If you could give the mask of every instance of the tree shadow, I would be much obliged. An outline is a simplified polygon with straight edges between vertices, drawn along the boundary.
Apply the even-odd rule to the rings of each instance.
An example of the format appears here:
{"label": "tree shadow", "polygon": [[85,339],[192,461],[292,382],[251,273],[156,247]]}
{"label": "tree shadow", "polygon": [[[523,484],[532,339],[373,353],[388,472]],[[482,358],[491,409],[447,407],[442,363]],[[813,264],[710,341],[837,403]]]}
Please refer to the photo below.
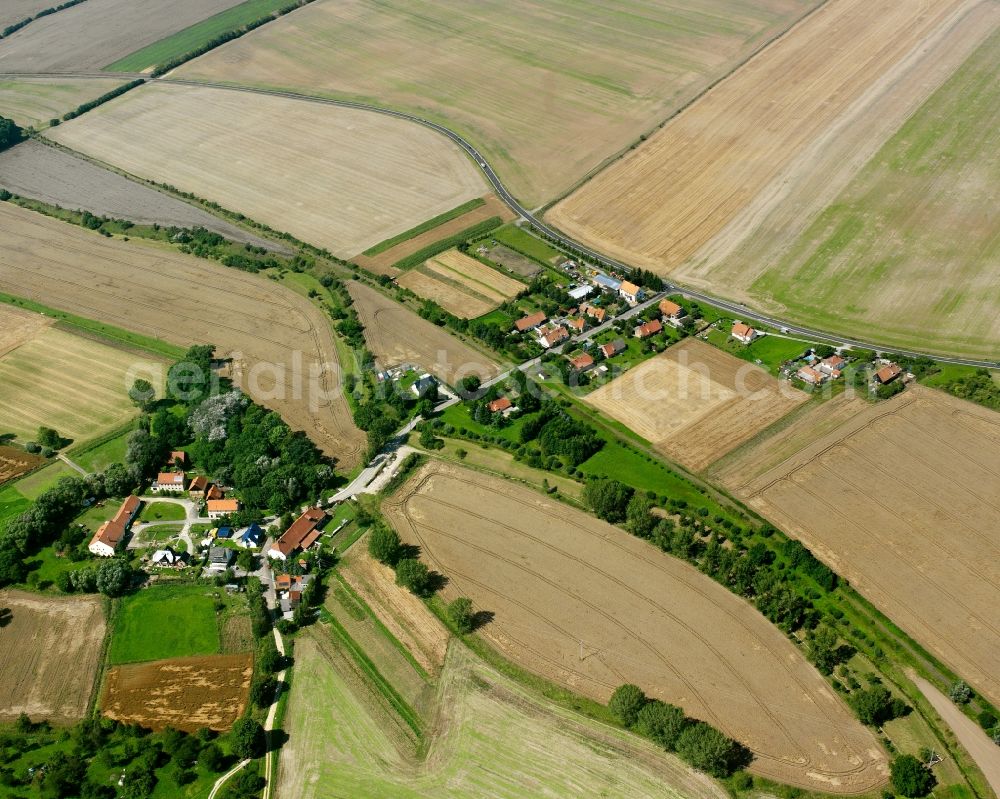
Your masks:
{"label": "tree shadow", "polygon": [[427,584],[427,594],[430,595],[434,594],[446,587],[449,581],[445,575],[439,572],[433,570],[428,573]]}
{"label": "tree shadow", "polygon": [[421,553],[421,547],[417,545],[401,543],[399,547],[397,557],[397,561],[407,559],[411,559],[418,560]]}
{"label": "tree shadow", "polygon": [[753,752],[746,746],[738,742],[733,742],[728,760],[728,764],[732,772],[747,768],[753,762],[754,758]]}
{"label": "tree shadow", "polygon": [[484,610],[479,610],[474,613],[472,619],[472,630],[474,631],[493,622],[495,615],[494,611]]}
{"label": "tree shadow", "polygon": [[13,620],[13,611],[9,608],[0,608],[0,628],[8,626]]}
{"label": "tree shadow", "polygon": [[265,748],[265,752],[274,752],[280,750],[288,741],[290,736],[287,732],[281,729],[276,729],[271,731],[267,735],[267,742]]}

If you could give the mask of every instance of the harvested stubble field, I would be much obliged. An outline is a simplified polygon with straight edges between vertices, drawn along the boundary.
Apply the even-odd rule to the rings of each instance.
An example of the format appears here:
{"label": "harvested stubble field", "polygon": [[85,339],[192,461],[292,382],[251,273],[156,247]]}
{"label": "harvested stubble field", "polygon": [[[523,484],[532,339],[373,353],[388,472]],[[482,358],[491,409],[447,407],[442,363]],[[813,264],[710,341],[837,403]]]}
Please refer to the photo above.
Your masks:
{"label": "harvested stubble field", "polygon": [[37,20],[0,43],[0,72],[67,72],[97,70],[143,47],[236,4],[241,0],[173,0],[168,5],[158,0],[88,0],[82,4]]}
{"label": "harvested stubble field", "polygon": [[0,446],[0,485],[13,480],[46,462],[44,458],[26,452],[22,450],[7,446]]}
{"label": "harvested stubble field", "polygon": [[[165,365],[161,360],[124,351],[45,325],[0,357],[0,431],[11,432],[26,440],[34,439],[39,426],[53,427],[63,436],[78,441],[89,439],[122,425],[137,413],[127,394],[131,381],[138,377],[149,378],[158,391],[162,388]],[[0,306],[0,325],[12,312],[24,313],[8,306]]]}
{"label": "harvested stubble field", "polygon": [[633,0],[617,4],[483,0],[477,3],[400,0],[322,0],[180,68],[180,77],[299,90],[364,100],[412,111],[458,130],[484,153],[516,195],[530,207],[564,192],[610,156],[622,150],[817,4],[814,0]]}
{"label": "harvested stubble field", "polygon": [[139,724],[157,731],[168,726],[188,732],[207,727],[217,731],[227,731],[242,714],[246,706],[253,669],[253,659],[251,654],[231,654],[200,657],[179,658],[113,667],[107,674],[102,692],[101,709],[103,714],[122,722]]}
{"label": "harvested stubble field", "polygon": [[0,10],[0,30],[33,16],[38,12],[57,4],[46,0],[5,0]]}
{"label": "harvested stubble field", "polygon": [[60,118],[66,113],[89,101],[122,85],[125,81],[96,78],[74,78],[66,76],[57,78],[29,77],[8,78],[0,80],[0,115],[13,119],[21,126],[44,127],[52,118]]}
{"label": "harvested stubble field", "polygon": [[[1000,345],[1000,315],[996,314],[1000,269],[1000,214],[995,213],[1000,182],[1000,82],[995,71],[1000,55],[1000,4],[979,4],[954,31],[922,58],[926,68],[912,71],[909,80],[931,70],[930,85],[939,89],[885,136],[875,138],[869,154],[857,147],[846,157],[837,151],[855,136],[838,137],[825,158],[797,171],[803,179],[775,196],[769,207],[755,208],[753,233],[723,232],[714,244],[678,272],[679,278],[696,285],[718,284],[730,296],[753,299],[775,313],[792,312],[815,325],[856,336],[875,335],[895,345],[991,359]],[[888,98],[876,106],[880,120],[891,115],[893,100],[915,94],[894,86]]]}
{"label": "harvested stubble field", "polygon": [[484,193],[484,180],[464,153],[442,135],[385,115],[236,90],[161,84],[147,85],[47,133],[54,140],[138,176],[173,185],[346,258]]}
{"label": "harvested stubble field", "polygon": [[[327,317],[312,302],[266,279],[142,242],[110,240],[83,229],[5,203],[0,205],[0,291],[38,301],[53,307],[182,346],[209,343],[216,345],[218,357],[233,357],[236,382],[258,402],[280,413],[292,429],[304,430],[317,445],[348,469],[361,459],[364,435],[355,427],[342,388],[336,349]],[[311,391],[310,372],[322,366],[326,367]],[[296,355],[301,354],[301,369],[296,368]]]}
{"label": "harvested stubble field", "polygon": [[52,324],[52,320],[40,314],[6,305],[0,305],[0,356],[5,355],[26,342],[30,341]]}
{"label": "harvested stubble field", "polygon": [[465,319],[481,316],[497,307],[506,300],[527,289],[524,284],[497,271],[453,248],[428,260],[422,265],[409,271],[396,281],[399,285],[409,289],[421,297],[432,300],[451,313]]}
{"label": "harvested stubble field", "polygon": [[423,468],[386,504],[385,511],[406,543],[419,545],[428,564],[448,577],[444,599],[466,596],[496,617],[481,633],[509,659],[583,695],[605,702],[617,685],[633,681],[653,696],[679,705],[692,716],[710,722],[754,750],[753,771],[778,781],[834,793],[856,793],[872,789],[886,780],[886,761],[873,735],[863,728],[800,652],[755,609],[695,569],[612,526],[511,482],[434,462]]}
{"label": "harvested stubble field", "polygon": [[693,470],[705,468],[808,400],[808,395],[778,381],[764,370],[696,339],[687,340],[648,360],[588,395],[586,402],[632,429],[672,459]]}
{"label": "harvested stubble field", "polygon": [[296,646],[297,671],[292,686],[285,726],[291,736],[281,751],[279,795],[307,799],[406,797],[410,799],[514,799],[542,796],[552,799],[596,799],[610,795],[656,799],[724,799],[725,794],[715,782],[638,738],[563,710],[528,692],[482,663],[462,646],[452,646],[438,689],[436,725],[426,736],[426,757],[419,759],[396,742],[367,699],[320,648],[314,627]]}
{"label": "harvested stubble field", "polygon": [[12,614],[2,631],[4,645],[0,651],[0,721],[11,723],[24,711],[34,720],[47,719],[56,723],[73,723],[85,715],[92,691],[105,630],[105,621],[100,598],[95,596],[64,598],[52,598],[10,590],[0,592],[0,609],[9,608]]}
{"label": "harvested stubble field", "polygon": [[417,364],[450,385],[455,385],[463,376],[476,375],[483,379],[495,376],[501,369],[499,364],[402,305],[361,283],[352,280],[348,287],[361,323],[364,327],[364,335],[368,347],[383,368],[409,363]]}
{"label": "harvested stubble field", "polygon": [[784,438],[796,431],[778,433],[730,462],[719,477],[738,496],[804,544],[917,641],[994,703],[1000,702],[1000,674],[997,669],[1000,633],[995,609],[1000,605],[1000,543],[996,535],[1000,490],[1000,414],[924,387],[913,387],[889,402],[866,407],[829,434],[813,438],[772,468],[768,454],[773,448],[785,449]]}
{"label": "harvested stubble field", "polygon": [[261,238],[178,198],[127,178],[82,158],[34,140],[29,140],[0,154],[0,186],[16,194],[71,210],[86,210],[96,215],[128,220],[138,224],[185,228],[201,227],[219,234],[230,240],[289,254],[288,247]]}
{"label": "harvested stubble field", "polygon": [[392,265],[402,259],[436,242],[466,230],[497,215],[506,223],[515,218],[510,208],[491,192],[484,197],[484,204],[446,222],[398,244],[374,256],[356,255],[351,260],[363,267],[377,274],[384,274],[395,277],[402,273]]}
{"label": "harvested stubble field", "polygon": [[694,255],[774,181],[788,164],[863,102],[871,102],[910,55],[956,23],[979,0],[836,0],[828,3],[693,104],[645,142],[553,208],[546,218],[560,229],[605,252],[632,264],[668,274]]}

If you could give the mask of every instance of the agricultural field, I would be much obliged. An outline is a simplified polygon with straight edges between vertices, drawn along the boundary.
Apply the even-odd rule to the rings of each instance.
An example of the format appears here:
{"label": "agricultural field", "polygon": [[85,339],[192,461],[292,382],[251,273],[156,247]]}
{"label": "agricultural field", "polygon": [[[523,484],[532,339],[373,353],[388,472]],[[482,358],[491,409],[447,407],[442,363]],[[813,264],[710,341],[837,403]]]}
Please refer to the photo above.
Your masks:
{"label": "agricultural field", "polygon": [[361,283],[354,281],[348,287],[361,323],[367,345],[383,369],[406,363],[416,363],[449,385],[455,385],[462,377],[475,374],[483,378],[493,377],[501,371],[499,364],[402,305]]}
{"label": "agricultural field", "polygon": [[571,799],[607,796],[638,796],[661,799],[724,799],[725,794],[714,782],[634,736],[562,710],[532,695],[478,660],[463,647],[451,647],[438,692],[439,722],[426,743],[426,756],[418,761],[395,741],[369,703],[327,657],[314,638],[316,627],[296,645],[297,668],[285,723],[291,739],[282,749],[278,788],[280,795],[308,799],[408,797],[414,799],[519,799],[527,795]]}
{"label": "agricultural field", "polygon": [[6,0],[0,10],[0,30],[33,16],[39,12],[54,5],[47,0]]}
{"label": "agricultural field", "polygon": [[95,71],[137,50],[218,12],[237,4],[240,0],[177,0],[166,6],[156,0],[89,0],[82,4],[37,20],[4,40],[0,50],[0,72],[64,72]]}
{"label": "agricultural field", "polygon": [[422,265],[410,270],[396,281],[399,285],[409,289],[422,298],[431,299],[447,311],[461,318],[474,318],[489,312],[507,300],[526,290],[526,285],[506,275],[455,249],[451,249],[429,259]]}
{"label": "agricultural field", "polygon": [[368,251],[355,256],[351,260],[370,271],[395,277],[401,274],[401,270],[394,268],[394,264],[436,242],[467,230],[497,215],[506,222],[514,216],[508,206],[492,193],[485,196],[483,204],[399,242],[388,248],[375,247],[379,252]]}
{"label": "agricultural field", "polygon": [[0,445],[0,485],[15,479],[28,472],[45,462],[45,459],[37,455],[33,455],[22,450],[7,446]]}
{"label": "agricultural field", "polygon": [[101,699],[101,711],[105,715],[123,722],[139,724],[157,731],[169,726],[189,733],[205,727],[218,731],[227,731],[246,708],[253,669],[253,659],[251,654],[227,654],[202,657],[179,658],[112,667],[106,676]]}
{"label": "agricultural field", "polygon": [[125,81],[103,78],[90,78],[17,76],[0,79],[0,115],[12,119],[23,127],[29,126],[37,129],[47,126],[51,119],[58,118],[82,104],[113,90]]}
{"label": "agricultural field", "polygon": [[[365,437],[355,426],[341,388],[336,349],[326,315],[309,300],[266,279],[144,242],[109,240],[91,232],[5,203],[0,205],[0,290],[183,347],[206,343],[215,344],[218,356],[233,358],[234,380],[260,403],[280,413],[292,429],[304,430],[320,449],[338,460],[340,466],[349,470],[361,457]],[[302,355],[302,373],[295,369],[294,353]],[[301,394],[295,394],[296,378],[300,379]],[[170,304],[163,303],[164,295],[173,298]]]}
{"label": "agricultural field", "polygon": [[8,306],[0,305],[0,358],[25,343],[32,340],[51,324],[52,320],[33,312]]}
{"label": "agricultural field", "polygon": [[383,4],[372,0],[321,0],[179,69],[178,77],[282,88],[378,103],[422,115],[457,130],[481,150],[516,196],[531,207],[562,194],[607,159],[628,146],[818,4],[812,0],[761,0],[751,3],[734,0],[630,0],[625,6],[583,5],[566,0],[546,3],[488,1],[475,3],[396,0]]}
{"label": "agricultural field", "polygon": [[[36,330],[33,335],[0,357],[0,431],[13,432],[24,441],[34,439],[40,426],[53,427],[64,437],[78,441],[97,436],[123,424],[138,412],[126,393],[135,377],[146,377],[156,386],[162,387],[165,365],[162,361],[111,347],[46,325]],[[12,315],[25,312],[0,305],[0,324]]]}
{"label": "agricultural field", "polygon": [[440,134],[391,117],[305,101],[225,89],[160,84],[141,87],[47,133],[53,140],[138,176],[172,185],[346,258],[484,193],[484,180],[464,153]]}
{"label": "agricultural field", "polygon": [[692,470],[700,471],[808,400],[808,395],[780,382],[759,367],[740,360],[696,339],[689,339],[648,360],[585,396],[586,403],[630,428],[672,459]]}
{"label": "agricultural field", "polygon": [[2,631],[4,645],[0,651],[0,671],[5,677],[0,683],[0,721],[11,723],[22,711],[36,720],[44,718],[56,723],[71,723],[85,716],[97,673],[105,629],[105,623],[101,600],[95,596],[64,598],[52,598],[16,591],[0,591],[0,609],[9,609],[11,614]]}
{"label": "agricultural field", "polygon": [[[931,389],[915,386],[888,402],[864,406],[831,431],[807,438],[796,424],[759,443],[728,463],[718,476],[738,497],[800,541],[919,643],[995,704],[1000,703],[1000,683],[995,658],[1000,648],[1000,631],[993,611],[1000,601],[1000,546],[995,536],[1000,488],[1000,414]],[[786,456],[778,463],[770,454],[774,449]]]}
{"label": "agricultural field", "polygon": [[[814,170],[813,180],[829,180],[828,191],[816,192],[811,182],[782,199],[746,239],[726,249],[720,247],[682,269],[677,276],[693,284],[717,283],[723,293],[746,298],[776,313],[789,312],[817,326],[859,336],[879,334],[880,339],[904,347],[993,359],[1000,344],[1000,320],[996,312],[1000,278],[1000,217],[986,209],[996,208],[995,188],[1000,182],[1000,87],[995,79],[1000,50],[1000,6],[982,3],[963,25],[979,27],[964,38],[970,45],[994,31],[886,143],[842,180],[830,180],[831,170]],[[942,54],[936,65],[966,55],[967,45]]]}
{"label": "agricultural field", "polygon": [[70,210],[86,210],[98,216],[129,220],[137,224],[184,228],[202,227],[233,241],[290,254],[286,247],[256,236],[184,201],[113,172],[84,159],[36,140],[29,140],[0,154],[0,186],[15,194]]}
{"label": "agricultural field", "polygon": [[751,748],[755,756],[751,771],[778,781],[831,793],[860,793],[884,783],[887,763],[877,743],[783,634],[748,604],[686,564],[595,518],[508,481],[437,463],[423,467],[383,508],[405,542],[420,546],[422,559],[449,579],[442,598],[467,597],[496,616],[481,634],[509,660],[592,699],[605,702],[620,683],[635,682],[656,698],[680,705],[691,716],[705,720]]}
{"label": "agricultural field", "polygon": [[[743,214],[743,228],[750,229],[763,214],[762,205],[781,196],[789,184],[806,172],[816,176],[817,157],[831,141],[857,128],[864,136],[838,152],[838,169],[858,169],[856,151],[878,146],[896,131],[885,119],[899,126],[948,74],[936,63],[943,52],[961,51],[982,38],[984,22],[993,25],[1000,16],[997,6],[964,0],[897,2],[890,0],[841,0],[826,5],[680,114],[638,148],[608,168],[546,214],[550,223],[608,254],[666,275],[676,271]],[[810,293],[823,284],[810,272],[796,275],[799,290]],[[725,293],[730,284],[709,274],[705,283]],[[831,315],[844,310],[838,295]],[[895,95],[887,109],[881,104],[888,93]],[[821,186],[831,177],[823,175],[812,184]],[[920,79],[903,81],[914,70]],[[861,114],[866,123],[854,126]]]}
{"label": "agricultural field", "polygon": [[202,584],[187,584],[168,586],[154,586],[131,595],[122,600],[121,607],[116,617],[109,654],[109,663],[122,664],[218,653],[220,647],[219,628],[214,602],[221,590]]}

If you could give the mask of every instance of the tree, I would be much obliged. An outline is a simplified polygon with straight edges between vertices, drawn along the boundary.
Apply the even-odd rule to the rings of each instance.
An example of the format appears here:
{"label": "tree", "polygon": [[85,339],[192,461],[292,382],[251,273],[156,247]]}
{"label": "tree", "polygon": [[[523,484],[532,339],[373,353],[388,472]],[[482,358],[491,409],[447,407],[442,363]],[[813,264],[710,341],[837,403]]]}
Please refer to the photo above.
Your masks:
{"label": "tree", "polygon": [[690,724],[679,735],[676,744],[676,753],[694,767],[718,778],[726,777],[739,765],[741,748],[734,741],[706,723],[698,721]]}
{"label": "tree", "polygon": [[896,794],[908,797],[922,797],[927,795],[936,783],[936,779],[931,771],[912,755],[904,754],[894,759],[891,764],[891,783]]}
{"label": "tree", "polygon": [[258,796],[266,783],[264,778],[249,769],[245,769],[237,774],[233,779],[226,783],[219,795],[219,799],[251,799]]}
{"label": "tree", "polygon": [[21,583],[27,578],[28,570],[17,548],[6,537],[0,541],[0,587],[14,583]]}
{"label": "tree", "polygon": [[825,624],[821,624],[816,629],[809,632],[807,636],[809,658],[823,674],[828,675],[832,674],[834,668],[840,662],[838,646],[838,636],[835,630]]}
{"label": "tree", "polygon": [[234,755],[242,760],[259,757],[263,753],[265,740],[264,731],[260,723],[253,719],[247,718],[242,718],[237,720],[232,729],[231,736]]}
{"label": "tree", "polygon": [[109,496],[114,497],[122,497],[127,495],[137,486],[133,476],[124,464],[116,462],[109,465],[103,474],[103,480],[105,493]]}
{"label": "tree", "polygon": [[140,378],[135,380],[128,392],[128,396],[132,403],[144,411],[149,410],[156,400],[155,390],[151,382],[145,379]]}
{"label": "tree", "polygon": [[401,544],[398,534],[390,527],[379,521],[369,535],[368,546],[369,554],[380,562],[389,565],[394,565],[400,556]]}
{"label": "tree", "polygon": [[658,520],[652,515],[653,503],[646,495],[635,493],[628,503],[626,514],[626,527],[633,535],[643,538],[650,538]]}
{"label": "tree", "polygon": [[410,558],[406,558],[399,561],[396,566],[396,582],[418,596],[425,596],[431,591],[431,576],[427,566],[418,560]]}
{"label": "tree", "polygon": [[123,558],[115,558],[102,563],[97,567],[96,578],[96,589],[107,596],[114,597],[121,596],[130,587],[132,579],[132,570],[127,560]]}
{"label": "tree", "polygon": [[676,745],[677,740],[687,723],[684,713],[680,708],[657,700],[652,700],[642,707],[637,716],[636,731],[655,742],[669,751],[673,751]]}
{"label": "tree", "polygon": [[209,771],[217,773],[223,771],[226,766],[226,758],[219,746],[214,743],[208,743],[202,750],[199,757],[199,763]]}
{"label": "tree", "polygon": [[463,597],[459,597],[451,602],[448,606],[448,614],[449,618],[455,627],[460,633],[465,634],[471,633],[475,627],[475,615],[472,602],[469,598]]}
{"label": "tree", "polygon": [[277,681],[272,677],[265,677],[252,681],[250,691],[250,700],[258,707],[263,708],[268,707],[273,703],[277,687]]}
{"label": "tree", "polygon": [[239,568],[246,572],[251,572],[255,570],[258,564],[256,555],[249,549],[242,549],[237,556],[237,564]]}
{"label": "tree", "polygon": [[25,137],[23,131],[13,120],[0,116],[0,152],[22,141]]}
{"label": "tree", "polygon": [[951,686],[949,693],[951,700],[957,704],[966,704],[970,702],[973,694],[971,687],[964,681],[960,680]]}
{"label": "tree", "polygon": [[879,726],[883,723],[899,716],[905,712],[906,706],[901,700],[894,699],[888,689],[881,685],[874,685],[868,689],[855,691],[849,696],[849,702],[860,720],[866,725]]}
{"label": "tree", "polygon": [[62,439],[58,432],[54,429],[46,426],[42,426],[38,428],[37,440],[42,446],[54,449],[60,448],[62,444]]}
{"label": "tree", "polygon": [[615,717],[625,726],[630,728],[636,724],[640,712],[648,700],[641,688],[632,684],[624,684],[615,690],[609,701],[608,706]]}
{"label": "tree", "polygon": [[623,483],[613,480],[588,480],[584,490],[584,499],[597,516],[611,523],[618,523],[625,521],[629,502],[633,493],[633,489]]}
{"label": "tree", "polygon": [[470,375],[461,379],[460,383],[460,387],[465,396],[470,397],[476,394],[479,390],[481,386],[481,379],[475,375]]}

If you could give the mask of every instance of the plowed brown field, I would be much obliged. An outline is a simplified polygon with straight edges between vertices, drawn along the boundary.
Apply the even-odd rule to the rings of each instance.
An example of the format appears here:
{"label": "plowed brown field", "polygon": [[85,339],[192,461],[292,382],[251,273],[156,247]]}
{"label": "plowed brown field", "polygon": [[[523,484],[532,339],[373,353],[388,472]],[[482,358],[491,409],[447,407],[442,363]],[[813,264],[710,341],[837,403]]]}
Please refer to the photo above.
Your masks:
{"label": "plowed brown field", "polygon": [[101,709],[104,714],[117,720],[158,730],[168,726],[188,732],[204,727],[219,731],[227,731],[242,714],[246,706],[253,669],[253,658],[248,653],[181,658],[118,666],[111,669],[106,677],[101,700]]}
{"label": "plowed brown field", "polygon": [[617,258],[667,274],[686,261],[740,213],[794,158],[836,123],[867,91],[909,55],[976,5],[976,0],[832,0],[696,102],[648,140],[553,208],[547,218],[562,230]]}
{"label": "plowed brown field", "polygon": [[365,339],[369,348],[384,368],[405,363],[417,364],[450,385],[455,385],[462,377],[473,374],[485,378],[494,376],[500,372],[499,364],[402,305],[360,282],[351,282],[348,287],[364,330]]}
{"label": "plowed brown field", "polygon": [[466,596],[496,616],[482,634],[508,658],[579,693],[604,702],[619,684],[634,681],[655,697],[681,705],[690,715],[711,722],[755,751],[754,771],[779,781],[836,793],[860,793],[885,782],[887,763],[873,735],[863,728],[798,650],[756,610],[690,566],[599,520],[503,479],[434,462],[421,469],[384,507],[406,543],[420,545],[424,560],[449,578],[444,599]]}
{"label": "plowed brown field", "polygon": [[[181,346],[214,343],[219,357],[233,357],[237,381],[256,401],[280,413],[291,428],[304,430],[320,448],[349,469],[361,458],[364,436],[355,426],[342,391],[336,352],[328,320],[316,305],[266,279],[144,243],[109,240],[91,232],[5,203],[0,204],[0,290]],[[327,370],[311,382],[310,371],[317,372],[322,365]]]}
{"label": "plowed brown field", "polygon": [[30,471],[45,462],[45,459],[37,455],[33,455],[15,448],[6,446],[0,446],[0,485]]}
{"label": "plowed brown field", "polygon": [[726,464],[721,476],[726,485],[756,509],[800,540],[919,643],[952,668],[994,704],[1000,703],[1000,630],[996,610],[1000,605],[1000,540],[996,537],[1000,506],[1000,414],[927,388],[915,387],[887,403],[866,406],[832,432],[815,437],[773,467],[768,453],[775,449],[786,451],[785,437],[798,435],[793,429],[773,436]]}
{"label": "plowed brown field", "polygon": [[746,441],[808,399],[808,395],[778,381],[764,370],[696,339],[689,339],[634,368],[588,395],[585,401],[637,432],[674,460],[693,470],[701,470]]}
{"label": "plowed brown field", "polygon": [[35,721],[46,719],[58,723],[73,723],[85,715],[92,691],[105,632],[105,621],[100,599],[96,596],[65,598],[53,598],[17,591],[1,591],[0,609],[10,609],[11,617],[1,630],[3,645],[0,650],[0,721],[11,722],[24,712]]}

